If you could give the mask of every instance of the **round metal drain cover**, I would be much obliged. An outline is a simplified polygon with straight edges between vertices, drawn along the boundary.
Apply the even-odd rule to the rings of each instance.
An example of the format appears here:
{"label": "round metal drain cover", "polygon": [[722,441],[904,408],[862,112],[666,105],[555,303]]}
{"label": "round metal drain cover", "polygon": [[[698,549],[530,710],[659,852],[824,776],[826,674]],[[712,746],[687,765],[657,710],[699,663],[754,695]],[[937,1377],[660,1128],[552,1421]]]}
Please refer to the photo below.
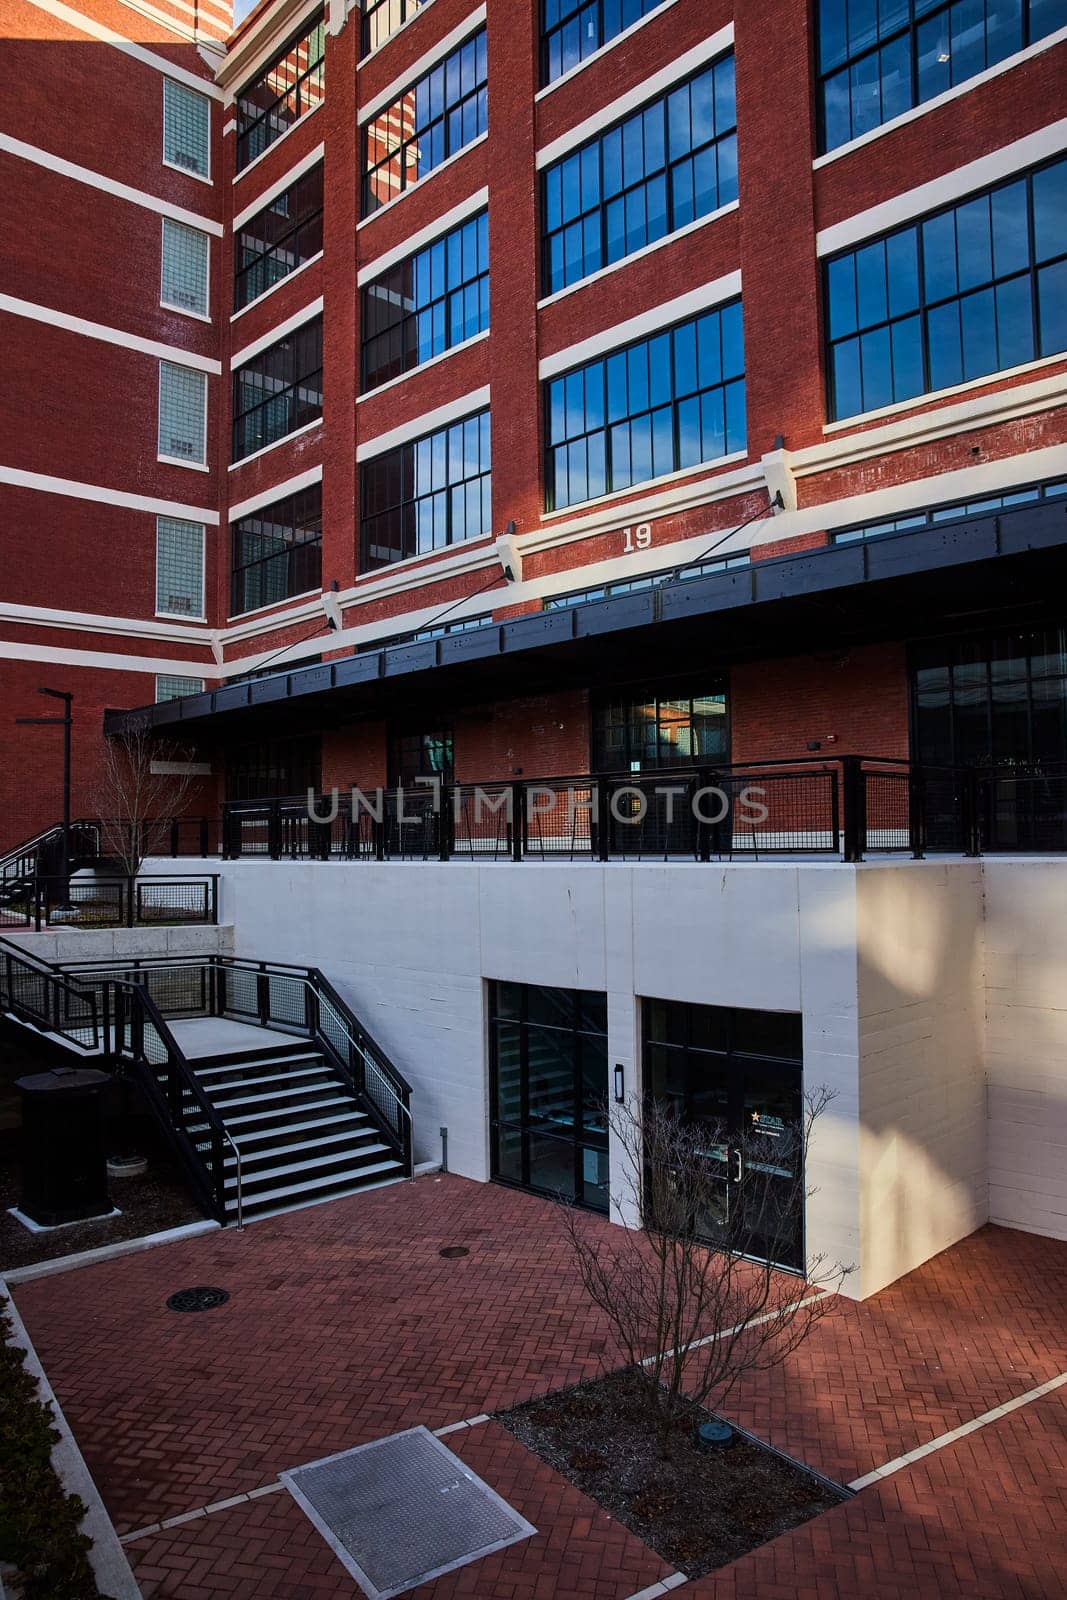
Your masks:
{"label": "round metal drain cover", "polygon": [[209,1310],[224,1304],[229,1300],[229,1293],[221,1288],[211,1287],[194,1287],[181,1290],[171,1295],[166,1302],[168,1308],[177,1312],[196,1312]]}
{"label": "round metal drain cover", "polygon": [[468,1256],[469,1252],[468,1248],[463,1246],[450,1246],[439,1249],[439,1254],[442,1258],[449,1259],[456,1259]]}

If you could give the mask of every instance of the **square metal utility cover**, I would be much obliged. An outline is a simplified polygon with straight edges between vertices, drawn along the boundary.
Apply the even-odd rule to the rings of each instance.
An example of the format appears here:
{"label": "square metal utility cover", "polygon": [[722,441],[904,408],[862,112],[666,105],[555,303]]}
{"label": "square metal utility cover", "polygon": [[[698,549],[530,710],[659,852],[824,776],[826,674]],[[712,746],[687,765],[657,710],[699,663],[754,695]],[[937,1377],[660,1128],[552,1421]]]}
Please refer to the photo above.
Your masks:
{"label": "square metal utility cover", "polygon": [[280,1474],[282,1481],[371,1600],[388,1600],[440,1575],[535,1534],[537,1530],[482,1481],[432,1433],[420,1426]]}

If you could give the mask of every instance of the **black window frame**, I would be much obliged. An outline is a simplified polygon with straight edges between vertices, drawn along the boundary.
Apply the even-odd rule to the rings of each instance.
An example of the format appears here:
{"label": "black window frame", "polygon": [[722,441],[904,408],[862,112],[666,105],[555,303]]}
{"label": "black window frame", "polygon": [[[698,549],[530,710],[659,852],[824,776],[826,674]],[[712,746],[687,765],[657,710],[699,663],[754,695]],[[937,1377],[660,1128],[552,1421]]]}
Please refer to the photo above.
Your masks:
{"label": "black window frame", "polygon": [[[729,677],[726,672],[709,672],[707,683],[698,688],[691,673],[677,681],[665,680],[626,684],[600,689],[591,698],[589,719],[591,771],[598,776],[669,771],[673,769],[722,766],[729,763],[731,744],[731,701]],[[699,700],[721,698],[725,709],[721,721],[722,751],[696,756],[690,755],[673,760],[662,758],[663,741],[658,731],[666,724],[660,708],[672,702],[689,700],[689,729],[693,727],[693,703]],[[655,702],[656,754],[654,759],[638,758],[636,753],[640,747],[633,737],[635,707]],[[605,754],[612,744],[605,736],[606,720],[612,707],[621,708],[621,716],[615,720],[625,729],[625,753],[621,764],[608,762]]]}
{"label": "black window frame", "polygon": [[[634,4],[634,0],[559,0],[560,12],[566,6],[566,15],[550,23],[549,18],[552,8],[552,0],[543,0],[541,13],[540,76],[542,87],[547,87],[587,60],[604,46],[628,31],[663,4],[663,0],[636,0],[638,15],[622,21],[627,6]],[[595,21],[594,42],[589,50],[580,52],[577,60],[566,66],[561,65],[558,71],[552,72],[553,43],[576,18],[579,38],[590,21]],[[619,23],[613,27],[612,20],[617,14]]]}
{"label": "black window frame", "polygon": [[[483,24],[367,121],[362,131],[362,199],[361,214],[364,219],[374,215],[392,200],[412,188],[488,130],[487,28]],[[442,154],[431,164],[408,181],[409,168],[418,164],[410,160],[409,152],[421,143],[432,142],[434,130],[440,126],[442,133]],[[454,74],[462,91],[463,55],[472,46],[474,51],[474,83],[469,89],[449,99],[449,80]],[[385,199],[378,200],[374,188],[376,177],[396,161],[400,186]],[[404,134],[394,148],[388,148],[388,125],[392,120],[403,127],[406,103],[410,102],[411,132]],[[379,125],[383,125],[386,154],[371,162],[371,142]],[[474,103],[477,132],[463,137],[466,108]],[[433,106],[434,81],[438,76],[442,89],[439,110]],[[419,97],[426,96],[428,119],[419,122]],[[455,118],[459,119],[458,137],[454,136]]]}
{"label": "black window frame", "polygon": [[[365,394],[413,370],[489,328],[490,284],[488,249],[488,208],[483,208],[363,286],[361,293],[361,389]],[[458,338],[452,339],[452,309],[457,296],[462,302],[471,291],[476,291],[478,303],[478,325],[472,334],[461,330]],[[429,354],[420,355],[419,321],[429,313],[431,320],[440,307],[445,341],[438,347],[434,337]],[[459,252],[461,274],[468,246],[465,236],[472,227],[476,229],[474,248],[476,272],[452,283],[449,273],[453,251]],[[399,308],[395,319],[372,334],[366,332],[375,320],[375,298],[388,309],[391,305]],[[439,294],[433,294],[434,255],[437,251],[443,260],[443,282]],[[422,261],[430,281],[430,297],[422,304],[417,299]],[[379,346],[396,354],[372,367],[372,352]]]}
{"label": "black window frame", "polygon": [[[322,101],[325,95],[325,72],[326,38],[325,9],[303,23],[266,67],[235,96],[236,135],[235,170],[241,172],[289,131],[292,126]],[[245,109],[245,97],[261,88],[267,90],[272,75],[317,34],[319,34],[320,53],[295,75],[292,82],[283,90],[275,93],[267,105]],[[272,116],[292,95],[296,113],[288,123],[272,132]],[[267,129],[265,141],[250,152],[249,147],[256,130]],[[307,87],[313,78],[319,92],[315,94]]]}
{"label": "black window frame", "polygon": [[[1067,611],[1044,622],[1028,620],[1014,627],[1006,626],[910,641],[908,648],[910,747],[916,760],[933,775],[942,767],[961,767],[1019,776],[1067,775]],[[997,758],[994,719],[998,686],[1025,685],[1026,749]],[[921,672],[947,672],[950,747],[948,760],[935,759],[939,752],[924,733]],[[1034,673],[1035,649],[1025,650],[1025,671],[1012,677],[997,667],[1023,657],[997,648],[1008,644],[1009,638],[1030,640],[1057,631],[1065,634],[1064,670]],[[1043,697],[1034,693],[1035,680],[1040,684],[1060,683],[1061,731],[1060,754],[1051,756],[1035,755],[1035,710]],[[961,719],[957,717],[957,689],[963,695],[959,706],[973,723],[976,706],[980,705],[989,737],[987,747],[979,753],[963,748]],[[942,796],[936,780],[931,777],[929,805],[933,821]],[[956,668],[961,669],[962,688],[957,681]],[[1063,794],[1058,795],[1062,815]]]}
{"label": "black window frame", "polygon": [[[487,407],[360,463],[360,572],[377,571],[416,556],[422,556],[488,536],[492,527],[492,499],[491,416]],[[460,479],[449,480],[423,494],[407,493],[407,488],[417,489],[418,449],[425,446],[432,459],[435,441],[445,439],[446,462],[453,443],[448,437],[455,429],[464,429],[471,424],[478,424],[479,472]],[[455,512],[454,491],[474,483],[482,483],[479,496],[483,512],[483,526],[480,532],[456,537],[454,525]],[[418,549],[418,505],[444,495],[445,539]],[[388,518],[396,519],[397,529],[388,549],[401,549],[404,553],[382,560],[373,556],[374,532]],[[399,482],[400,496],[389,501],[379,510],[371,510],[371,496],[378,491],[380,477],[383,493],[389,493],[387,478],[391,475]],[[482,448],[488,452],[488,464],[482,468]],[[456,442],[457,448],[466,446],[466,439]]]}
{"label": "black window frame", "polygon": [[[675,233],[737,201],[737,146],[736,87],[732,93],[734,120],[719,133],[717,126],[718,102],[716,74],[727,65],[734,66],[733,46],[696,70],[547,166],[541,174],[541,291],[547,297],[579,283],[596,272],[621,263],[639,251],[670,238]],[[662,177],[667,227],[662,231],[609,258],[609,217],[612,207],[621,202],[625,213],[626,198],[647,190]],[[605,190],[605,150],[609,141],[619,136],[621,180],[628,130],[659,110],[662,120],[663,163],[650,169],[645,162],[646,130],[641,125],[642,168],[640,177],[607,196]],[[686,152],[671,157],[671,103],[678,94],[692,90],[704,76],[710,76],[715,130],[710,138],[694,146],[692,104],[689,111],[690,143]],[[716,203],[702,212],[693,207],[694,215],[683,221],[676,220],[680,208],[676,178],[680,171],[710,150],[716,152]],[[552,242],[574,228],[596,227],[599,252],[599,265],[585,269],[583,252],[582,270],[575,277],[567,277],[565,255],[561,282],[555,282],[552,269]],[[586,164],[592,165],[594,152],[599,199],[566,222],[562,220],[565,191],[564,168],[577,162],[584,190]],[[733,193],[727,201],[722,199],[718,152],[725,141],[733,139]],[[557,228],[549,228],[552,202],[549,189],[557,172],[560,176],[561,221]]]}
{"label": "black window frame", "polygon": [[[693,472],[710,467],[747,448],[747,400],[744,333],[741,296],[737,296],[608,351],[542,381],[543,453],[545,508],[550,513],[618,494],[683,471]],[[608,363],[623,358],[628,366],[630,354],[643,346],[649,347],[648,367],[651,376],[654,364],[652,347],[665,336],[670,342],[670,399],[653,405],[650,388],[648,405],[609,420]],[[654,417],[669,406],[671,413],[671,465],[666,472],[656,471],[654,457],[655,443],[650,431],[653,472],[617,485],[613,480],[614,451],[611,431],[626,425],[630,428],[646,416],[651,429]],[[553,441],[552,398],[554,387],[598,367],[603,367],[603,422],[559,441]],[[680,405],[693,401],[699,403],[717,391],[722,395],[723,453],[683,465],[681,461]],[[587,441],[601,433],[604,437],[604,488],[577,498],[559,499],[554,452]],[[699,351],[699,324],[710,318],[718,318],[719,381],[678,394],[676,379],[677,337],[692,326],[695,351]],[[723,317],[737,313],[742,369],[728,379],[723,374]],[[744,439],[731,450],[728,391],[740,384],[744,429]]]}
{"label": "black window frame", "polygon": [[[430,0],[367,0],[361,19],[361,59],[378,49],[424,9]],[[389,11],[386,11],[386,30],[377,40],[372,37],[375,31],[373,24],[375,17],[387,7],[394,7],[399,9],[399,20],[392,25],[388,24]]]}
{"label": "black window frame", "polygon": [[[389,725],[387,737],[387,765],[389,786],[414,786],[417,779],[438,779],[445,787],[454,783],[455,765],[455,739],[453,722],[445,720],[424,719],[416,723],[408,721]],[[435,762],[432,751],[435,745],[440,746],[440,760]]]}
{"label": "black window frame", "polygon": [[[917,108],[952,88],[958,87],[1055,31],[1058,24],[1035,34],[1032,26],[1034,6],[1044,0],[1020,0],[1020,45],[990,60],[988,15],[983,13],[985,65],[955,82],[951,81],[920,98],[919,32],[950,13],[962,0],[932,0],[927,9],[919,13],[916,0],[906,0],[907,14],[904,20],[867,44],[847,54],[832,67],[824,69],[822,65],[823,9],[828,0],[818,0],[815,22],[816,100],[819,154],[827,154],[873,132],[895,118]],[[826,89],[829,82],[901,43],[908,43],[908,104],[858,133],[852,132],[832,145],[827,143]],[[855,121],[849,88],[850,130]],[[882,94],[882,75],[878,73],[879,99]],[[839,0],[840,4],[847,5],[847,0]]]}
{"label": "black window frame", "polygon": [[[256,355],[233,373],[233,423],[232,460],[236,463],[281,440],[322,417],[323,317],[320,313]],[[289,374],[284,370],[273,379],[278,385],[275,391],[248,405],[241,402],[241,383],[259,364],[268,369],[272,358],[280,352],[289,352]],[[274,423],[263,422],[262,431],[250,438],[250,420],[280,402],[285,404],[284,425],[275,431]],[[301,390],[318,382],[317,399],[302,398]],[[269,369],[254,374],[266,382],[271,380]],[[313,414],[305,414],[308,407]]]}
{"label": "black window frame", "polygon": [[[1039,261],[1036,256],[1034,183],[1042,174],[1067,165],[1067,157],[1062,154],[1029,168],[1023,169],[990,186],[979,188],[883,233],[876,234],[826,258],[822,264],[824,368],[827,420],[836,421],[918,401],[923,397],[968,384],[994,380],[1000,373],[1066,352],[1067,344],[1058,351],[1041,351],[1041,327],[1040,274],[1067,262],[1067,248]],[[1022,183],[1026,186],[1026,235],[1028,265],[997,275],[993,258],[994,244],[989,245],[993,276],[961,290],[958,281],[959,251],[957,226],[955,231],[957,282],[955,292],[927,298],[925,228],[981,200],[987,200]],[[996,303],[997,288],[1025,278],[1029,280],[1033,354],[1024,360],[967,377],[962,371],[964,355],[961,331],[961,376],[933,387],[929,315],[980,294],[992,293]],[[839,414],[835,382],[835,352],[839,346],[886,331],[890,348],[890,381],[894,379],[893,328],[914,319],[918,320],[923,389]],[[831,274],[838,263],[880,246],[885,250],[886,317],[863,327],[859,322],[857,273],[857,321],[854,330],[834,337],[831,330],[832,306]],[[891,242],[914,234],[917,299],[915,305],[895,315],[890,312],[891,295],[889,253]],[[864,383],[861,351],[859,377],[861,402]]]}
{"label": "black window frame", "polygon": [[308,789],[321,790],[322,736],[314,735],[262,739],[227,747],[225,764],[226,801],[247,801],[277,798],[306,798]]}
{"label": "black window frame", "polygon": [[[572,1148],[574,1204],[604,1216],[609,1210],[608,1141],[607,1110],[609,1059],[606,992],[490,979],[488,986],[489,1063],[491,1176],[495,1183],[556,1199],[560,1192],[530,1182],[530,1138],[532,1133]],[[572,1116],[569,1126],[532,1120],[530,1109],[530,1040],[533,1033],[555,1033],[572,1039]],[[499,1115],[500,1054],[498,1042],[501,1025],[518,1030],[521,1113],[517,1119]],[[602,1105],[587,1095],[584,1074],[584,1040],[603,1040],[604,1079]],[[533,995],[567,996],[572,1021],[556,1025],[529,1017]],[[605,1176],[604,1204],[593,1204],[587,1197],[583,1162],[587,1150],[602,1158]],[[500,1171],[499,1134],[503,1127],[521,1140],[520,1179],[510,1177]],[[502,994],[512,990],[517,1003],[514,1015],[502,1010]],[[585,1025],[594,1010],[603,1010],[603,1027]]]}
{"label": "black window frame", "polygon": [[[321,587],[322,505],[322,480],[230,523],[231,561],[230,616],[237,616],[275,604]],[[271,528],[283,530],[283,542],[279,548],[258,556],[239,560],[241,541],[246,538],[268,540],[276,536],[251,526],[269,518]],[[248,584],[254,580],[261,588],[278,569],[285,573],[283,592],[269,598],[255,597],[249,593]],[[284,540],[288,532],[294,538]]]}
{"label": "black window frame", "polygon": [[901,514],[897,517],[873,519],[831,533],[831,543],[845,545],[889,537],[946,522],[999,515],[1017,505],[1038,503],[1067,496],[1067,478],[1062,480],[1021,485],[975,497],[964,502],[954,501]]}
{"label": "black window frame", "polygon": [[[234,310],[239,311],[252,304],[323,250],[323,162],[319,161],[290,184],[288,188],[259,210],[234,232]],[[269,245],[251,252],[250,258],[242,264],[242,241],[268,213],[276,213],[280,204],[298,206],[309,192],[311,203],[308,209],[296,212],[289,224]],[[244,292],[256,270],[275,260],[284,259],[286,253],[294,258],[285,271],[252,293]],[[303,237],[311,229],[309,240]]]}

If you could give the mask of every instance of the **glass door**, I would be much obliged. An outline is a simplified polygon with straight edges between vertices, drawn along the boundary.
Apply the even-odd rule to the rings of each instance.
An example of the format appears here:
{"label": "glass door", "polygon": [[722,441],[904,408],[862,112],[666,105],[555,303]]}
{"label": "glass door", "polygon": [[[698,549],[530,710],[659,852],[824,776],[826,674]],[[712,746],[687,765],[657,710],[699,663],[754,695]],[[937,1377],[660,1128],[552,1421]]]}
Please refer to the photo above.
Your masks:
{"label": "glass door", "polygon": [[679,1117],[706,1130],[711,1183],[702,1186],[707,1196],[706,1215],[692,1219],[698,1235],[798,1271],[803,1266],[802,1073],[801,1018],[797,1014],[763,1012],[650,1000],[643,1002],[646,1083],[650,1097],[671,1107]]}

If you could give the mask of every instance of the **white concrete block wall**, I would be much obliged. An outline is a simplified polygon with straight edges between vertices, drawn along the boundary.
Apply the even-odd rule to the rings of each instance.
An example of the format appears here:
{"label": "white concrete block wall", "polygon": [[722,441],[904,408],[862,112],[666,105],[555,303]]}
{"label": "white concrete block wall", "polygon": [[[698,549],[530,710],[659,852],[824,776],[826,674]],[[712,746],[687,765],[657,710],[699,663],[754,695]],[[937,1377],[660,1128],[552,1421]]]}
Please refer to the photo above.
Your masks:
{"label": "white concrete block wall", "polygon": [[987,1218],[983,986],[982,869],[979,862],[907,863],[863,867],[857,872],[856,935],[859,1024],[859,1094],[861,1202],[860,1290],[865,1298],[980,1226]]}
{"label": "white concrete block wall", "polygon": [[993,1221],[1067,1240],[1067,861],[987,860],[984,864],[987,965],[987,1025],[986,1048],[989,1124],[989,1215]]}

